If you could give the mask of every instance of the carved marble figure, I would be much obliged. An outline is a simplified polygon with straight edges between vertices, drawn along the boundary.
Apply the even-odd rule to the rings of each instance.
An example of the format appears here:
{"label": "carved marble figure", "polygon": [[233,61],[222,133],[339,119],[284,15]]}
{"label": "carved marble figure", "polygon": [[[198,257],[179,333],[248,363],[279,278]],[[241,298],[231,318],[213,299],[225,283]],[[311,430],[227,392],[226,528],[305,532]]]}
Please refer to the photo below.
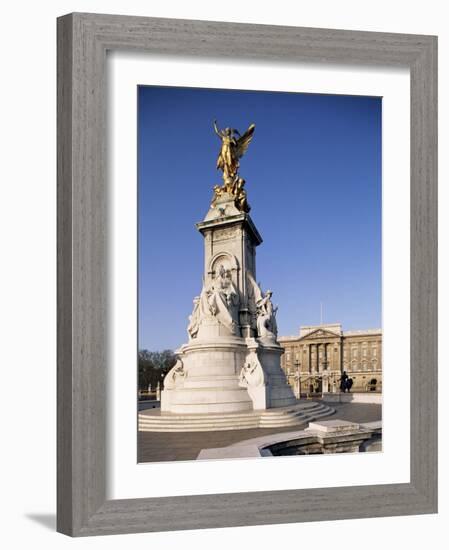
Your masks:
{"label": "carved marble figure", "polygon": [[197,337],[199,329],[203,320],[213,318],[230,330],[231,334],[238,334],[239,330],[239,307],[240,301],[238,292],[233,283],[229,270],[227,270],[221,265],[216,276],[208,285],[204,284],[200,296],[195,298],[193,311],[189,318],[190,322],[188,328],[189,334],[192,340]]}
{"label": "carved marble figure", "polygon": [[165,390],[169,389],[173,389],[182,385],[187,374],[182,361],[178,358],[177,362],[167,374],[164,379],[164,388]]}
{"label": "carved marble figure", "polygon": [[189,317],[189,324],[187,330],[190,338],[196,338],[199,328],[201,319],[200,310],[200,296],[196,296],[193,301],[194,307],[192,313]]}
{"label": "carved marble figure", "polygon": [[265,382],[265,378],[263,369],[258,359],[256,354],[252,351],[247,359],[247,361],[241,369],[239,376],[239,385],[242,387],[258,387],[262,386]]}
{"label": "carved marble figure", "polygon": [[276,313],[278,308],[271,302],[272,291],[268,290],[263,298],[258,303],[258,317],[257,319],[258,335],[262,338],[266,337],[277,338],[277,330]]}

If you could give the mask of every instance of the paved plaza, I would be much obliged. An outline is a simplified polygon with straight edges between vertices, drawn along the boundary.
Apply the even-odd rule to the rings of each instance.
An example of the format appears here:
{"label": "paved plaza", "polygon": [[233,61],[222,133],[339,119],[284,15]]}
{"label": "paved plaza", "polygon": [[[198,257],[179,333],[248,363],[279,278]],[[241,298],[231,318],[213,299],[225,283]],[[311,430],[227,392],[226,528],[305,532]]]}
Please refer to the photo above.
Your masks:
{"label": "paved plaza", "polygon": [[[138,432],[138,462],[155,462],[189,460],[195,460],[202,449],[210,448],[225,447],[241,441],[257,437],[290,431],[285,428],[260,428],[254,429],[233,430],[210,432],[170,432]],[[331,418],[363,423],[382,420],[381,405],[356,403],[332,403],[331,406],[337,411]]]}

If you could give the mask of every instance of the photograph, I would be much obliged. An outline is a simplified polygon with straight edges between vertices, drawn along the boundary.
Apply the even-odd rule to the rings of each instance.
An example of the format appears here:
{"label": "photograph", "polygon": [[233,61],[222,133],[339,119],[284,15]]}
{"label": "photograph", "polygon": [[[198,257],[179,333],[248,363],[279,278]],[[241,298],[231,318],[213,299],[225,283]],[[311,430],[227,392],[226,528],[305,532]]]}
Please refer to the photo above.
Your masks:
{"label": "photograph", "polygon": [[137,367],[138,463],[270,457],[382,451],[382,97],[139,85],[137,89],[138,203],[138,322]]}

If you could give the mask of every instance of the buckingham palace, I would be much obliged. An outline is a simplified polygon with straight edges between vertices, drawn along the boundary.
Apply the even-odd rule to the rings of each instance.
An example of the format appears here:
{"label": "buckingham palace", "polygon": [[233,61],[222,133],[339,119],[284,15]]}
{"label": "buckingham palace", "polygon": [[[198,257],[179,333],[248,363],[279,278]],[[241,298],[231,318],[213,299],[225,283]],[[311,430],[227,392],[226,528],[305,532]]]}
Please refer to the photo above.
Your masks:
{"label": "buckingham palace", "polygon": [[375,329],[343,331],[341,324],[327,324],[315,326],[301,326],[297,336],[289,336],[279,337],[279,343],[285,349],[281,365],[297,397],[328,393],[335,393],[339,391],[342,378],[345,373],[352,381],[351,392],[382,392],[382,329]]}

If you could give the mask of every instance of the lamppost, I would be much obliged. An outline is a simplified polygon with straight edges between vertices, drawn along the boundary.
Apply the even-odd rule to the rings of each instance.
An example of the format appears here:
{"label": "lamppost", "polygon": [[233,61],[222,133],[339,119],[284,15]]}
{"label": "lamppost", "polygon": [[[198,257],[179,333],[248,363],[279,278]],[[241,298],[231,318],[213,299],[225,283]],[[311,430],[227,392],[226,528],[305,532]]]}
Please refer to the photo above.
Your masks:
{"label": "lamppost", "polygon": [[322,362],[323,370],[321,377],[321,393],[327,393],[329,389],[328,387],[329,381],[328,373],[327,370],[329,362],[328,363],[327,357],[326,355]]}
{"label": "lamppost", "polygon": [[300,399],[301,395],[301,383],[300,368],[301,364],[300,361],[296,360],[294,363],[296,368],[296,372],[297,390],[297,399]]}

